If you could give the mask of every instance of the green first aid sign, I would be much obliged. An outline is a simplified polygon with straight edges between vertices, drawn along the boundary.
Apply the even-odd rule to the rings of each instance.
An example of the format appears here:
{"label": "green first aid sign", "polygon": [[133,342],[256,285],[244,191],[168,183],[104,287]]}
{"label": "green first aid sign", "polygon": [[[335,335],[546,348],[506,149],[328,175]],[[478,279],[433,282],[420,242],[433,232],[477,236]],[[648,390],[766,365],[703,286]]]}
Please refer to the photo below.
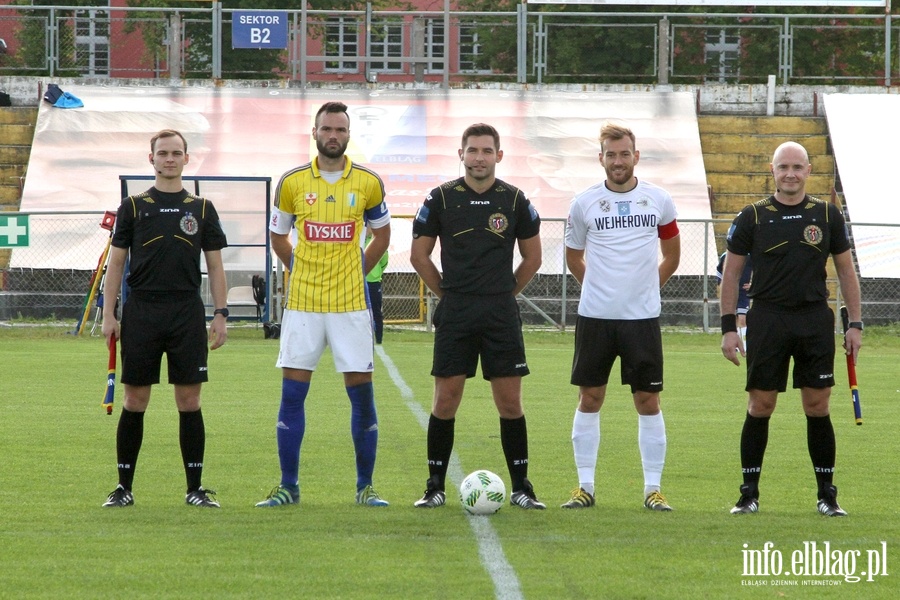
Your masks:
{"label": "green first aid sign", "polygon": [[6,216],[0,213],[0,247],[25,247],[29,246],[29,236],[28,215],[10,215]]}

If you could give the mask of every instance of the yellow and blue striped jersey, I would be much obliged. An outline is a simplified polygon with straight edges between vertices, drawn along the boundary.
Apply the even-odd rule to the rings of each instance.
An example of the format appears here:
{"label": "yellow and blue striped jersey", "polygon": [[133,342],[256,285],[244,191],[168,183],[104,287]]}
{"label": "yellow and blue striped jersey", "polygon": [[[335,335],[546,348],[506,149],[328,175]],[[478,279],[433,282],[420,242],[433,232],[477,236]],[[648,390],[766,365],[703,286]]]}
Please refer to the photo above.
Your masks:
{"label": "yellow and blue striped jersey", "polygon": [[333,185],[321,176],[316,159],[285,173],[277,185],[270,230],[280,234],[290,233],[292,225],[297,230],[285,308],[308,312],[347,312],[367,309],[363,263],[362,242],[367,222],[377,228],[387,225],[391,217],[384,202],[385,193],[382,179],[368,168],[353,163],[348,156],[342,176]]}

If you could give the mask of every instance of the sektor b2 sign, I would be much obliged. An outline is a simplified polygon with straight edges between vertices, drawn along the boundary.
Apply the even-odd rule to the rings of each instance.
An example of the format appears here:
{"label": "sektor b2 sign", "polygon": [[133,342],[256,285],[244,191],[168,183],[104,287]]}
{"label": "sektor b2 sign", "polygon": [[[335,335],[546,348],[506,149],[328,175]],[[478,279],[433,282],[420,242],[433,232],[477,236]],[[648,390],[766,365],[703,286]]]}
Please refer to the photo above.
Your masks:
{"label": "sektor b2 sign", "polygon": [[232,48],[265,49],[283,49],[287,48],[288,32],[288,13],[283,11],[234,11],[232,25]]}

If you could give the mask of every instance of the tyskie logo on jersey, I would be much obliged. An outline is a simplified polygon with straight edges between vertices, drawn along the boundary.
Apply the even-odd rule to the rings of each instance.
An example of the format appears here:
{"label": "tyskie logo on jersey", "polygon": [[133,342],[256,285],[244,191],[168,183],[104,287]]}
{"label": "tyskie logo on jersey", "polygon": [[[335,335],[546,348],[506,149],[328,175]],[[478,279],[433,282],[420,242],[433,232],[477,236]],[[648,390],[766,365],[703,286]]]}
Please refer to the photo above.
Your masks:
{"label": "tyskie logo on jersey", "polygon": [[306,240],[312,242],[341,243],[352,242],[355,238],[356,223],[352,221],[340,223],[321,223],[310,221],[304,221],[304,232]]}

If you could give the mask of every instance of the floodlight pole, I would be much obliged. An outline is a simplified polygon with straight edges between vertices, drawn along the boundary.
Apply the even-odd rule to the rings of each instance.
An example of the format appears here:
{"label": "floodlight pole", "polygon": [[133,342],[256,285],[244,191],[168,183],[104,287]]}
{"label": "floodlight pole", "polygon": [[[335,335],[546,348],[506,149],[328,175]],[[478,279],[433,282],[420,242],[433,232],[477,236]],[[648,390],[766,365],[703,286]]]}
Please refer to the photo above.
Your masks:
{"label": "floodlight pole", "polygon": [[[412,27],[412,43],[415,56],[420,57],[425,57],[425,33],[426,24],[422,17],[414,17]],[[425,69],[426,64],[420,61],[413,64],[414,82],[419,85],[424,82]]]}
{"label": "floodlight pole", "polygon": [[180,80],[181,76],[181,17],[180,12],[176,11],[169,17],[168,48],[168,58],[170,79],[173,84]]}
{"label": "floodlight pole", "polygon": [[443,85],[444,89],[449,89],[449,81],[450,63],[451,57],[449,49],[450,16],[450,0],[444,0],[444,10],[443,21],[445,41],[443,79]]}
{"label": "floodlight pole", "polygon": [[307,40],[308,14],[307,2],[303,0],[301,4],[301,12],[299,34],[299,47],[297,56],[299,56],[299,70],[301,86],[305,88],[307,83],[307,54],[306,56]]}
{"label": "floodlight pole", "polygon": [[658,85],[669,85],[669,50],[670,46],[669,37],[669,19],[665,16],[660,21],[658,27],[658,63],[657,67],[658,71]]}
{"label": "floodlight pole", "polygon": [[523,2],[517,5],[517,14],[518,12],[517,25],[517,83],[523,84],[527,82],[527,3]]}
{"label": "floodlight pole", "polygon": [[212,79],[221,79],[222,75],[222,4],[217,0],[212,0],[212,73]]}
{"label": "floodlight pole", "polygon": [[892,21],[891,10],[891,3],[886,0],[885,7],[885,80],[885,87],[891,87],[891,54],[890,50],[891,46],[891,25]]}
{"label": "floodlight pole", "polygon": [[[371,44],[372,22],[373,17],[372,12],[372,2],[366,2],[365,13],[365,30],[366,34],[363,40],[364,52],[364,56],[371,57]],[[364,77],[366,82],[372,82],[372,75],[371,62],[366,61],[364,65]]]}

